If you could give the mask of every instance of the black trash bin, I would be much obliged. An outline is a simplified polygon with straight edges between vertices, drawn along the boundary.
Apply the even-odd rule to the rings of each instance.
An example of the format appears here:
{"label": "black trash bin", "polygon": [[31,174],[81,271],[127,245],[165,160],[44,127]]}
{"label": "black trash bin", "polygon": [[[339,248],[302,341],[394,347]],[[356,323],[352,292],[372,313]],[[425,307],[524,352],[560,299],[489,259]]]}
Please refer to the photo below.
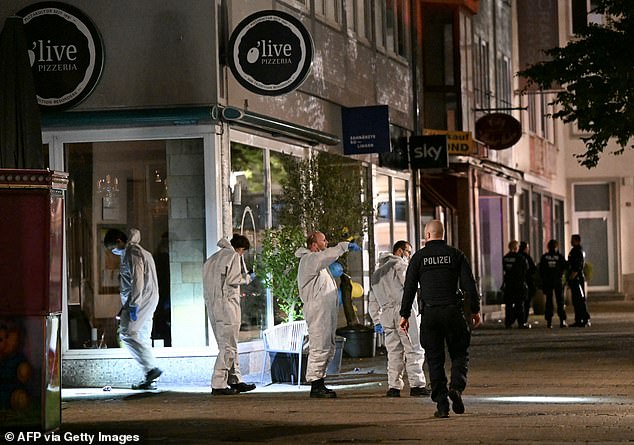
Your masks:
{"label": "black trash bin", "polygon": [[346,338],[343,351],[347,356],[355,358],[360,357],[375,357],[376,342],[374,329],[366,326],[348,326],[348,327],[337,329],[336,334],[345,338]]}

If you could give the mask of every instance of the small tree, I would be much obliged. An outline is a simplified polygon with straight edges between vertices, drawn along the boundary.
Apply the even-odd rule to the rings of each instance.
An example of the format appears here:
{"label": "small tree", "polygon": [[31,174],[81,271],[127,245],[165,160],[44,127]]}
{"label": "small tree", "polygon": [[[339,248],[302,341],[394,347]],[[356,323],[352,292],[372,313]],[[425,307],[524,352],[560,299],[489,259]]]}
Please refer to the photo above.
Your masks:
{"label": "small tree", "polygon": [[305,235],[300,226],[284,226],[276,229],[267,229],[264,233],[264,238],[262,244],[262,252],[259,257],[258,265],[256,272],[265,287],[270,289],[280,309],[284,314],[284,322],[302,319],[302,303],[299,297],[299,291],[297,281],[297,274],[299,259],[295,257],[295,251],[305,243]]}
{"label": "small tree", "polygon": [[[316,156],[306,159],[288,159],[286,169],[287,175],[283,183],[283,200],[280,215],[281,223],[294,227],[302,227],[308,232],[319,230],[325,234],[331,245],[344,240],[349,241],[362,236],[367,230],[369,217],[371,217],[373,210],[371,202],[364,199],[366,185],[363,166],[358,160],[325,152],[319,152]],[[348,275],[342,275],[340,287],[345,314],[348,326],[357,325],[358,321],[354,312],[351,296],[352,286]],[[347,273],[347,253],[339,261]]]}

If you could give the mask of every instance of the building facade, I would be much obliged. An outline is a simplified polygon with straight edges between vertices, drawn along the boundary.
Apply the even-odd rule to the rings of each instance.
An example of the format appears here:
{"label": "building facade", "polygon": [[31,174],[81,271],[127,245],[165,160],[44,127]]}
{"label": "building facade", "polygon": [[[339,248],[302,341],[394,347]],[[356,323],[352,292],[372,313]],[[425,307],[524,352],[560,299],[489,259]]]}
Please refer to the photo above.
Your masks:
{"label": "building facade", "polygon": [[[141,244],[155,256],[161,299],[155,318],[153,337],[155,353],[164,372],[163,381],[183,383],[208,382],[217,347],[207,321],[203,296],[202,263],[216,248],[217,240],[236,232],[246,234],[258,250],[263,230],[278,225],[276,204],[282,198],[280,185],[285,157],[307,158],[322,150],[343,156],[341,140],[341,108],[387,104],[392,139],[413,132],[413,87],[410,63],[410,2],[328,1],[230,1],[212,0],[113,2],[70,0],[64,3],[93,26],[79,24],[79,30],[95,27],[96,53],[102,52],[103,62],[92,88],[83,99],[66,108],[43,107],[43,139],[50,169],[69,173],[65,218],[65,253],[62,324],[63,380],[64,385],[124,384],[137,379],[139,370],[118,342],[116,317],[120,307],[117,260],[101,246],[106,229],[136,227],[141,231]],[[245,88],[234,77],[227,63],[231,32],[246,16],[261,10],[282,11],[298,19],[312,36],[314,53],[311,70],[298,88],[280,95],[259,95]],[[380,166],[378,154],[355,156],[365,171],[366,200],[371,200],[378,213],[364,239],[365,253],[351,271],[354,280],[366,284],[376,256],[398,239],[414,236],[411,173]],[[242,373],[259,375],[262,359],[261,331],[274,323],[272,297],[256,287],[244,292],[240,350]],[[55,35],[34,40],[43,50],[33,54],[60,71],[74,71],[72,62],[53,59],[71,44]],[[0,4],[1,19],[39,6],[36,1],[10,0]],[[65,54],[72,61],[76,56],[70,49]],[[363,314],[363,299],[355,303]]]}

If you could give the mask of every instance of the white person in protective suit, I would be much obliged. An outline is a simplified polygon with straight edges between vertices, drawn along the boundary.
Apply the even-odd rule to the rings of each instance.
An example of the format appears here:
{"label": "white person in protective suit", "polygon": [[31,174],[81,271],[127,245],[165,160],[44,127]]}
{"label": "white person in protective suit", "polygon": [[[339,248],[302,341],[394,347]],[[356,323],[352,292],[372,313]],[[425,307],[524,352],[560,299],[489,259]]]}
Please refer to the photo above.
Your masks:
{"label": "white person in protective suit", "polygon": [[[411,323],[408,332],[403,331],[399,326],[401,317],[399,313],[402,299],[405,276],[412,251],[412,247],[409,242],[402,240],[394,244],[392,253],[382,254],[379,259],[379,266],[371,276],[371,289],[369,293],[369,313],[375,325],[375,332],[385,332],[385,344],[387,351],[388,390],[386,397],[400,397],[400,391],[404,386],[403,375],[406,368],[410,391],[410,396],[417,397],[429,396],[430,392],[426,387],[426,379],[423,371],[424,351],[420,343],[417,323]],[[417,317],[416,302],[412,311],[412,317]]]}
{"label": "white person in protective suit", "polygon": [[219,351],[215,363],[211,381],[212,395],[232,395],[253,390],[257,385],[242,382],[242,378],[239,367],[238,348],[238,339],[241,321],[240,285],[248,284],[252,275],[248,273],[244,260],[243,255],[250,247],[249,239],[242,235],[234,234],[231,240],[220,239],[217,244],[220,249],[206,260],[203,266],[203,274],[204,296],[210,323],[217,342]]}
{"label": "white person in protective suit", "polygon": [[137,384],[132,385],[132,389],[144,390],[156,388],[156,381],[162,372],[156,365],[156,361],[151,348],[151,333],[154,313],[158,304],[159,296],[155,264],[152,255],[139,244],[141,238],[140,231],[136,229],[130,229],[129,236],[117,229],[109,229],[104,237],[104,246],[114,254],[120,256],[120,291],[122,306],[120,313],[120,339],[132,356],[144,370],[145,378]]}
{"label": "white person in protective suit", "polygon": [[311,383],[310,397],[317,398],[335,398],[337,393],[325,386],[324,380],[328,365],[334,357],[336,349],[335,343],[338,309],[338,287],[329,269],[330,265],[348,250],[359,251],[360,247],[354,243],[342,242],[333,247],[328,248],[328,241],[322,232],[317,231],[308,235],[305,247],[301,247],[294,254],[300,259],[297,278],[300,296],[303,303],[303,310],[308,329],[309,343],[309,351],[306,375],[307,382]]}

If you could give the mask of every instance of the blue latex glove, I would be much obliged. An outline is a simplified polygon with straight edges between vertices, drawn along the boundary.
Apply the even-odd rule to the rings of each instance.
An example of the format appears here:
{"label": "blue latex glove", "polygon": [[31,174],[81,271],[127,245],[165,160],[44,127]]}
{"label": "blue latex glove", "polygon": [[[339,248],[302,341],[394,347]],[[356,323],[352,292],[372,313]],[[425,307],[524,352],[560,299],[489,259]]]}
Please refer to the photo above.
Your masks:
{"label": "blue latex glove", "polygon": [[128,309],[130,318],[132,321],[137,321],[138,318],[137,313],[137,306],[135,305],[130,305]]}
{"label": "blue latex glove", "polygon": [[377,333],[381,334],[385,332],[384,331],[382,325],[379,323],[374,326],[374,332]]}
{"label": "blue latex glove", "polygon": [[348,248],[351,251],[357,252],[362,250],[361,249],[356,243],[350,242]]}
{"label": "blue latex glove", "polygon": [[250,282],[253,282],[255,280],[256,276],[257,275],[253,272],[251,272],[248,274]]}

